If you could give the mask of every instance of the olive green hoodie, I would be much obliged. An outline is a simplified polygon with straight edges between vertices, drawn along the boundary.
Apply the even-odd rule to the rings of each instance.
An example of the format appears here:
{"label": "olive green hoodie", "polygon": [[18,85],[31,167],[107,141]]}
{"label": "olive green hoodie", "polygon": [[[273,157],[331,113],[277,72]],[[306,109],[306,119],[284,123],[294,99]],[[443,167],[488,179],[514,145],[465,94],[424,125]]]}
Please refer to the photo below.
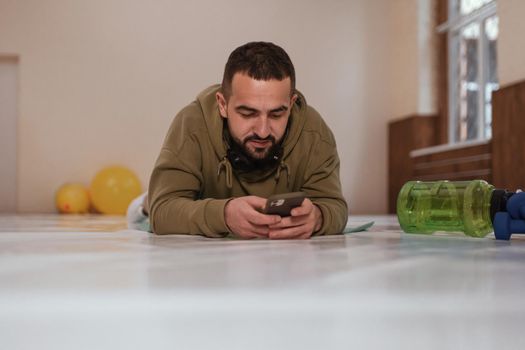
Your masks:
{"label": "olive green hoodie", "polygon": [[214,85],[200,93],[196,100],[179,112],[171,124],[150,180],[149,193],[150,218],[153,231],[158,234],[199,234],[211,237],[222,237],[230,233],[224,219],[224,208],[228,200],[235,197],[254,195],[266,198],[273,194],[300,191],[305,192],[310,200],[320,208],[323,216],[323,225],[316,235],[341,233],[347,220],[347,205],[342,195],[339,174],[339,160],[333,135],[319,114],[311,107],[307,106],[305,99],[300,93],[292,109],[288,133],[283,142],[283,153],[280,164],[272,171],[236,174],[226,156],[228,145],[223,136],[223,119],[220,115],[215,95],[221,86]]}

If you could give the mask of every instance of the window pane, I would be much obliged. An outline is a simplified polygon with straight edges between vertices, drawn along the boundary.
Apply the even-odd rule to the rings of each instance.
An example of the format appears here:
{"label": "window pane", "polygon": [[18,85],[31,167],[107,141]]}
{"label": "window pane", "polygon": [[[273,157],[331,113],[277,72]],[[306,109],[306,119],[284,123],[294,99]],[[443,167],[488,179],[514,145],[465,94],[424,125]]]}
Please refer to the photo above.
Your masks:
{"label": "window pane", "polygon": [[487,44],[488,52],[487,63],[488,71],[487,82],[494,83],[498,83],[497,72],[497,54],[496,45],[499,32],[498,27],[498,16],[494,16],[488,18],[485,22],[485,33]]}
{"label": "window pane", "polygon": [[461,0],[459,4],[459,11],[460,15],[465,15],[470,13],[493,1],[495,0]]}
{"label": "window pane", "polygon": [[492,113],[492,92],[498,89],[497,64],[497,52],[496,48],[498,33],[498,18],[496,14],[495,0],[449,0],[449,14],[456,25],[451,27],[449,34],[449,106],[450,126],[449,134],[452,142],[461,142],[476,139],[485,139],[491,137]]}
{"label": "window pane", "polygon": [[491,137],[492,110],[491,108],[492,92],[499,89],[497,73],[497,52],[496,48],[498,33],[498,16],[493,16],[486,19],[484,23],[484,31],[486,47],[484,55],[485,63],[485,105],[484,136],[488,138]]}
{"label": "window pane", "polygon": [[479,90],[478,74],[479,76],[478,65],[478,50],[480,34],[480,27],[478,23],[472,23],[461,30],[459,35],[458,64],[457,68],[459,77],[456,97],[457,101],[456,112],[457,112],[455,137],[456,141],[464,141],[478,138],[478,111],[479,101],[478,96]]}

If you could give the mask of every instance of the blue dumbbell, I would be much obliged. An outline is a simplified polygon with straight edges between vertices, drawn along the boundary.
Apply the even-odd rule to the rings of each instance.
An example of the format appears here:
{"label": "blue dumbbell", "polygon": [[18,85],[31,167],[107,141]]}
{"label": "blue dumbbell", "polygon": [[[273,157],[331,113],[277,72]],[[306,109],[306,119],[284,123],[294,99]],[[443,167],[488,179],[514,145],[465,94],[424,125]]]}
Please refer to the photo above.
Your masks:
{"label": "blue dumbbell", "polygon": [[496,239],[501,240],[509,240],[512,233],[525,233],[525,220],[512,219],[511,215],[507,212],[498,212],[495,216],[493,224],[494,232]]}
{"label": "blue dumbbell", "polygon": [[507,203],[507,211],[513,219],[525,219],[525,192],[519,192],[511,196]]}

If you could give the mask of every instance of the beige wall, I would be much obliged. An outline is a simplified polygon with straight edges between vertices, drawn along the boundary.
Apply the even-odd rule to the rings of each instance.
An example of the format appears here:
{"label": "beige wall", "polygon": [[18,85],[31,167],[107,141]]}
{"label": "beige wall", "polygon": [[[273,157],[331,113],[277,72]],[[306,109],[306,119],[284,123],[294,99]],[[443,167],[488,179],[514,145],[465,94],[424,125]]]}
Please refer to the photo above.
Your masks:
{"label": "beige wall", "polygon": [[418,28],[417,17],[418,12],[417,5],[418,0],[400,0],[396,1],[391,1],[385,10],[391,14],[387,19],[387,23],[390,40],[386,41],[388,48],[388,59],[385,58],[383,64],[388,64],[388,79],[387,79],[389,95],[388,100],[390,107],[390,118],[397,118],[416,113],[418,109],[418,88],[419,84],[418,71],[418,49],[417,30]]}
{"label": "beige wall", "polygon": [[18,205],[21,212],[50,212],[54,210],[53,195],[58,186],[69,181],[89,183],[96,171],[109,164],[123,164],[135,170],[145,186],[168,125],[177,111],[193,99],[201,89],[220,80],[224,63],[230,51],[244,42],[255,40],[273,41],[286,48],[297,66],[298,88],[305,93],[310,103],[320,110],[334,131],[340,149],[344,192],[354,213],[384,212],[386,207],[386,118],[389,114],[386,104],[382,103],[384,91],[386,46],[383,2],[329,0],[325,1],[273,0],[263,2],[234,0],[217,1],[161,1],[95,0],[91,1],[39,0],[10,1],[0,0],[0,52],[16,53],[20,58]]}
{"label": "beige wall", "polygon": [[[425,28],[427,9],[433,0],[368,1],[364,0],[283,0],[255,1],[227,0],[220,2],[208,0],[192,1],[99,0],[85,1],[51,0],[42,1],[32,0],[16,1],[0,0],[0,53],[19,54],[18,208],[23,212],[52,212],[54,191],[64,182],[75,181],[88,184],[96,172],[104,166],[117,163],[128,166],[137,173],[145,186],[167,127],[177,111],[193,99],[201,89],[220,80],[225,59],[232,49],[247,41],[266,40],[280,44],[289,52],[296,66],[299,88],[323,115],[335,133],[341,157],[343,189],[353,213],[381,213],[386,211],[386,127],[388,120],[416,113],[432,112],[435,107],[432,98],[432,63],[427,60],[429,53],[424,31],[419,33],[417,28]],[[523,33],[523,1],[500,0],[501,38],[499,45],[500,75],[502,82],[517,80],[525,76],[523,65],[525,52],[518,47],[516,30]]]}
{"label": "beige wall", "polygon": [[437,110],[437,82],[436,78],[437,70],[436,50],[437,40],[434,29],[436,25],[434,12],[436,5],[436,0],[398,0],[385,2],[385,11],[389,14],[386,18],[388,31],[384,34],[388,48],[388,56],[384,57],[384,64],[388,65],[388,98],[385,102],[389,105],[389,119],[396,119],[415,114],[426,115],[435,114]]}
{"label": "beige wall", "polygon": [[497,45],[498,57],[498,70],[500,86],[503,86],[520,81],[525,79],[525,47],[524,43],[525,31],[525,1],[521,0],[498,0],[499,30],[499,36]]}

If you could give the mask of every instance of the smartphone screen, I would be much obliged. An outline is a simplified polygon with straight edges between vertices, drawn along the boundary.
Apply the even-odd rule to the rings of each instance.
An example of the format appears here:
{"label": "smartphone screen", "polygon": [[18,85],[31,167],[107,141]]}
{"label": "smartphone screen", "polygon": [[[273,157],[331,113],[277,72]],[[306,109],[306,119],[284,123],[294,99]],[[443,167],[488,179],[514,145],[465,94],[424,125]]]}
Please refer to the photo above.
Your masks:
{"label": "smartphone screen", "polygon": [[292,193],[279,194],[270,196],[267,200],[264,211],[265,214],[269,214],[283,216],[290,216],[290,213],[293,208],[301,205],[306,196],[305,192],[290,192]]}

